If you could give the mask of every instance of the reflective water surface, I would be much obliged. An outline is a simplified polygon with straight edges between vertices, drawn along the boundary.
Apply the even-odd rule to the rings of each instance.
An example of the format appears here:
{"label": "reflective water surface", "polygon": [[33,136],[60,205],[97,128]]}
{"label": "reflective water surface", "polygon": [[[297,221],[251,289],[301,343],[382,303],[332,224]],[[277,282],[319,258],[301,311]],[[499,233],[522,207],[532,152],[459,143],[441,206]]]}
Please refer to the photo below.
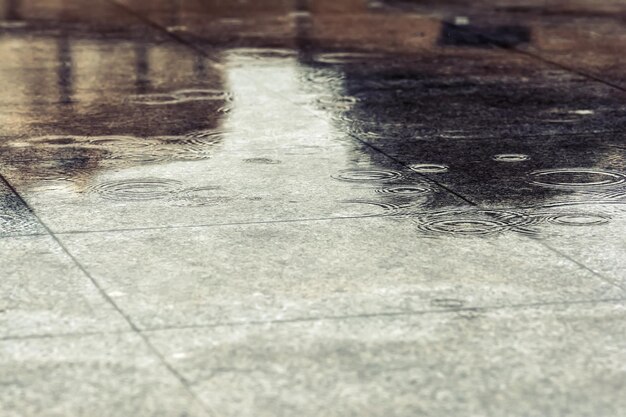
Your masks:
{"label": "reflective water surface", "polygon": [[1,415],[92,415],[59,386],[98,386],[101,393],[86,401],[95,409],[113,409],[119,415],[360,415],[617,415],[623,410],[624,304],[626,285],[626,80],[624,70],[626,2],[615,0],[540,1],[296,0],[230,1],[209,0],[0,0],[0,277],[0,341],[8,347],[0,363]]}

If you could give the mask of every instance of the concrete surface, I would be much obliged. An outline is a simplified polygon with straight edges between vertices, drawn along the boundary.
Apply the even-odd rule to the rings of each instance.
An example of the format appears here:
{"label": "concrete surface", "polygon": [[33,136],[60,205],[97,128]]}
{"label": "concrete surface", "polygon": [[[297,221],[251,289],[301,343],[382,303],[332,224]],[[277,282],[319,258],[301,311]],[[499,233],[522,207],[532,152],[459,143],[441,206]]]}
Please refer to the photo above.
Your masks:
{"label": "concrete surface", "polygon": [[625,2],[617,0],[434,1],[400,0],[267,0],[252,2],[205,0],[0,0],[0,289],[0,417],[216,416],[506,417],[620,417],[626,414],[626,153]]}

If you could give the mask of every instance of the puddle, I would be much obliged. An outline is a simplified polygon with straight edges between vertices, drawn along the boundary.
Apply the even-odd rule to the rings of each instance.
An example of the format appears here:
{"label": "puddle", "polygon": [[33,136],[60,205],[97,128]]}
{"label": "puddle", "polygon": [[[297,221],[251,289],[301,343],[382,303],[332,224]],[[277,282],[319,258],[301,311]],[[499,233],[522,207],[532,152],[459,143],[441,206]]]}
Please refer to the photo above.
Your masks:
{"label": "puddle", "polygon": [[530,160],[530,156],[523,154],[498,154],[493,157],[493,161],[504,162],[514,163],[517,162],[522,162]]}
{"label": "puddle", "polygon": [[261,60],[266,59],[279,59],[292,58],[297,57],[298,53],[294,50],[277,48],[238,48],[227,51],[228,56],[233,56],[237,58],[248,58]]}
{"label": "puddle", "polygon": [[419,196],[432,193],[433,189],[429,187],[425,186],[396,186],[392,187],[388,187],[377,189],[376,192],[383,194],[390,194],[406,196]]}
{"label": "puddle", "polygon": [[105,199],[121,201],[143,201],[164,199],[179,191],[182,187],[182,183],[174,180],[158,178],[139,178],[135,179],[105,182],[92,186],[89,190],[90,193],[95,194]]}
{"label": "puddle", "polygon": [[389,194],[390,198],[387,199],[381,198],[375,200],[363,199],[344,200],[339,203],[344,206],[339,214],[349,216],[386,216],[409,217],[413,216],[417,213],[427,211],[429,206],[433,200],[433,196],[430,192],[423,194],[413,194],[395,195]]}
{"label": "puddle", "polygon": [[440,234],[461,235],[481,235],[497,233],[507,229],[508,224],[494,220],[463,218],[457,219],[435,218],[433,219],[427,219],[418,223],[419,230],[423,232]]}
{"label": "puddle", "polygon": [[592,226],[605,224],[610,221],[610,217],[604,215],[598,214],[572,213],[567,213],[563,214],[547,214],[542,216],[542,219],[547,222],[558,225],[567,226]]}
{"label": "puddle", "polygon": [[430,213],[426,213],[415,217],[414,221],[417,225],[418,230],[427,235],[473,236],[498,234],[507,231],[516,231],[524,233],[532,233],[527,228],[529,225],[528,220],[523,214],[512,211],[504,210],[494,210],[467,209],[463,210],[446,210]]}
{"label": "puddle", "polygon": [[347,170],[341,171],[336,174],[332,175],[332,178],[342,181],[357,182],[369,182],[392,181],[402,178],[402,174],[398,171],[386,170],[378,170],[364,169],[362,170]]}
{"label": "puddle", "polygon": [[335,53],[324,53],[316,55],[314,59],[316,62],[328,64],[351,64],[362,63],[371,60],[379,60],[383,58],[383,56],[379,54],[370,53],[362,52],[337,52]]}
{"label": "puddle", "polygon": [[354,97],[344,96],[343,97],[339,96],[340,97],[326,97],[318,98],[316,101],[321,109],[329,109],[341,111],[346,111],[351,109],[358,100]]}
{"label": "puddle", "polygon": [[21,140],[17,139],[8,142],[8,146],[15,148],[40,147],[60,148],[69,147],[88,141],[86,137],[80,137],[68,135],[50,135],[48,136],[34,137]]}
{"label": "puddle", "polygon": [[50,159],[48,153],[66,151],[52,157],[65,159],[74,158],[88,158],[108,160],[118,160],[122,162],[158,162],[165,161],[206,159],[211,157],[215,147],[221,142],[227,132],[218,129],[192,132],[186,135],[170,136],[141,137],[126,135],[82,136],[74,136],[68,135],[35,137],[10,141],[6,145],[17,150],[28,149],[34,159],[42,154],[41,159]]}
{"label": "puddle", "polygon": [[[483,210],[475,208],[448,210],[433,212],[424,212],[413,217],[413,221],[417,226],[418,231],[425,236],[469,236],[496,235],[505,232],[511,232],[523,235],[541,237],[545,231],[552,230],[549,226],[578,227],[587,227],[600,226],[610,223],[612,216],[599,209],[603,202],[582,201],[578,202],[566,202],[530,208],[491,210]],[[626,202],[619,202],[623,204],[626,208]]]}
{"label": "puddle", "polygon": [[232,95],[225,91],[209,89],[184,89],[171,92],[172,93],[145,94],[130,96],[129,99],[133,103],[145,105],[169,105],[197,101],[232,101]]}
{"label": "puddle", "polygon": [[12,211],[5,213],[0,213],[0,236],[28,235],[30,234],[43,233],[41,226],[30,216],[21,214],[19,211],[10,210]]}
{"label": "puddle", "polygon": [[514,47],[520,45],[529,43],[531,39],[531,33],[528,27],[517,25],[508,25],[482,26],[470,24],[469,20],[462,20],[462,24],[444,22],[441,29],[438,44],[442,46],[470,47],[477,48],[488,48],[496,45],[508,47]]}
{"label": "puddle", "polygon": [[442,173],[446,172],[450,169],[447,165],[439,164],[412,164],[408,167],[412,170],[419,173]]}
{"label": "puddle", "polygon": [[[90,104],[98,110],[82,107],[79,99],[68,116],[50,115],[58,131],[36,120],[25,132],[70,132],[76,128],[76,135],[52,135],[5,141],[18,151],[35,161],[58,159],[71,160],[66,167],[45,168],[26,180],[48,191],[52,181],[63,192],[82,190],[93,181],[94,172],[130,166],[148,169],[132,171],[141,178],[102,182],[87,189],[88,196],[121,202],[150,201],[181,207],[229,205],[235,213],[244,203],[268,208],[278,200],[295,202],[290,213],[307,216],[316,210],[314,199],[332,196],[324,203],[347,216],[405,216],[410,230],[425,236],[491,236],[507,232],[539,236],[543,229],[562,227],[584,228],[607,225],[613,217],[597,209],[558,206],[516,207],[501,210],[459,209],[441,197],[447,192],[418,182],[425,179],[405,169],[396,172],[398,165],[362,151],[329,151],[316,160],[320,152],[294,146],[288,151],[249,152],[246,141],[257,147],[259,135],[273,135],[271,145],[287,148],[293,138],[281,137],[284,126],[301,136],[296,143],[323,144],[352,132],[364,140],[375,139],[383,150],[398,151],[393,142],[406,138],[417,139],[415,148],[405,147],[412,160],[411,171],[422,174],[440,174],[454,170],[456,180],[463,180],[464,155],[451,138],[497,136],[502,129],[521,137],[523,133],[567,132],[567,125],[590,120],[597,109],[616,109],[594,100],[604,100],[596,89],[569,97],[571,74],[563,71],[537,77],[551,85],[561,82],[568,87],[567,93],[529,85],[533,82],[527,63],[511,70],[490,59],[498,53],[447,47],[441,55],[433,49],[423,56],[411,48],[395,55],[381,47],[380,52],[340,51],[341,45],[320,45],[336,52],[319,53],[286,48],[235,48],[215,54],[221,69],[213,73],[213,66],[186,62],[195,79],[181,66],[172,72],[157,65],[159,46],[150,44],[145,63],[137,50],[123,68],[143,67],[128,76],[130,85],[118,84],[112,94]],[[216,155],[215,148],[230,136],[238,136],[228,148],[242,151],[234,157],[233,172],[206,174],[212,183],[222,175],[244,187],[252,174],[285,174],[259,184],[274,184],[290,175],[288,183],[312,167],[324,173],[322,185],[336,188],[311,197],[309,208],[307,190],[285,189],[297,196],[272,194],[273,190],[255,189],[236,195],[222,189],[158,177],[177,177],[181,165],[204,174]],[[575,191],[595,191],[599,202],[623,204],[625,174],[591,168],[533,170],[514,178],[534,194],[528,205],[546,196],[546,200]],[[436,25],[435,36],[441,28],[440,45],[462,47],[487,47],[497,44],[516,45],[530,41],[530,29],[520,26],[481,26],[464,16],[456,16],[455,24]],[[530,160],[530,156],[514,151],[527,150],[535,159],[543,156],[524,145],[501,146],[481,156],[507,174],[527,166],[503,166]],[[282,99],[258,96],[253,83],[271,75],[276,70]],[[325,121],[320,129],[306,117],[291,121],[289,98]],[[28,221],[2,213],[0,230],[27,227]],[[87,71],[73,90],[89,88],[90,68],[78,60],[75,67]],[[459,307],[460,300],[432,300],[433,307]],[[620,166],[600,159],[577,162],[573,165]],[[456,68],[452,59],[457,52],[471,68]],[[539,118],[551,124],[529,131],[523,130]],[[151,162],[196,161],[157,168]],[[120,168],[119,173],[95,178],[112,178],[126,176]],[[203,103],[197,106],[166,107],[191,102]],[[483,74],[491,65],[502,73]],[[131,107],[133,111],[127,120],[121,112]],[[180,88],[208,84],[216,88]],[[258,68],[270,60],[276,67]],[[123,101],[122,109],[106,107]],[[140,86],[133,77],[149,80]],[[222,114],[237,109],[230,114],[212,115],[217,107]],[[242,165],[282,165],[274,168]],[[441,142],[442,148],[428,147]],[[476,194],[483,192],[477,182]],[[411,33],[425,29],[412,27]],[[312,194],[319,191],[313,183]],[[408,177],[419,178],[413,184]]]}
{"label": "puddle", "polygon": [[561,169],[551,169],[535,171],[529,174],[529,182],[534,185],[553,188],[572,189],[578,189],[602,187],[608,187],[623,184],[626,180],[626,176],[620,173],[595,169],[577,168],[563,168]]}
{"label": "puddle", "polygon": [[592,195],[596,202],[612,202],[617,201],[622,199],[626,199],[626,189],[618,189],[614,190],[609,190],[598,192],[594,191]]}

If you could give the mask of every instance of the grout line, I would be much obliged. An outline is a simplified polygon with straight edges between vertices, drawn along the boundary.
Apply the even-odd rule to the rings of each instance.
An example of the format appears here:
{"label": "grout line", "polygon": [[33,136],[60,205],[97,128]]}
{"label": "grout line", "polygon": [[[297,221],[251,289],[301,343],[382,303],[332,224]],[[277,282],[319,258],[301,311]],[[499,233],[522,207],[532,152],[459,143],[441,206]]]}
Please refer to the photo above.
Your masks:
{"label": "grout line", "polygon": [[536,60],[562,69],[575,74],[579,75],[607,86],[621,91],[626,93],[626,88],[612,82],[603,79],[592,74],[564,64],[554,61],[532,52],[526,51],[516,48],[506,48],[500,45],[496,45],[501,48],[508,50],[513,51],[518,54],[530,57]]}
{"label": "grout line", "polygon": [[176,41],[177,43],[182,44],[209,60],[215,65],[222,68],[222,64],[216,61],[200,47],[173,32],[167,30],[166,28],[128,6],[115,0],[104,0],[115,7],[132,16],[146,25],[165,34]]}
{"label": "grout line", "polygon": [[554,247],[548,243],[537,238],[529,237],[529,238],[539,242],[543,246],[547,248],[556,254],[564,258],[577,265],[581,268],[588,271],[596,276],[600,277],[602,279],[606,282],[626,292],[626,285],[619,282],[603,275],[574,258],[560,250]]}
{"label": "grout line", "polygon": [[381,317],[406,317],[428,315],[441,315],[465,312],[486,312],[508,310],[520,310],[554,306],[563,306],[593,304],[617,304],[626,303],[626,298],[602,298],[600,299],[588,299],[568,301],[551,301],[505,305],[499,305],[434,309],[371,313],[365,313],[349,315],[307,317],[299,317],[291,319],[273,320],[257,320],[228,322],[209,324],[185,325],[175,325],[159,327],[145,328],[139,330],[90,332],[83,332],[50,334],[0,337],[0,342],[41,339],[106,335],[117,335],[141,333],[150,333],[194,329],[206,329],[222,327],[257,326],[272,324],[278,325],[291,323],[306,322],[337,321]]}
{"label": "grout line", "polygon": [[220,323],[205,325],[174,326],[170,327],[152,328],[143,330],[145,333],[176,330],[227,327],[254,325],[281,324],[303,322],[334,321],[381,317],[393,317],[416,316],[435,314],[436,315],[465,312],[485,312],[498,311],[510,309],[528,309],[551,306],[561,306],[591,304],[601,303],[612,304],[626,302],[626,298],[610,298],[608,299],[598,299],[567,301],[552,301],[516,304],[468,307],[441,309],[437,310],[433,309],[391,312],[370,313],[366,313],[350,315],[307,317],[277,320],[269,320],[247,321]]}
{"label": "grout line", "polygon": [[27,335],[11,336],[0,337],[0,342],[7,341],[34,340],[40,339],[81,337],[95,336],[108,335],[115,335],[132,334],[136,333],[132,330],[119,330],[117,331],[105,331],[83,332],[61,333],[32,334]]}
{"label": "grout line", "polygon": [[471,33],[486,42],[504,51],[528,57],[532,59],[561,69],[566,71],[586,78],[593,81],[603,84],[607,86],[621,91],[626,93],[626,88],[617,84],[599,77],[593,74],[577,68],[551,60],[539,54],[533,52],[520,49],[514,46],[512,47],[506,45],[480,33],[457,25],[455,25],[455,30],[463,31],[467,33]]}
{"label": "grout line", "polygon": [[204,228],[238,226],[273,224],[282,224],[331,221],[340,220],[348,220],[392,218],[403,218],[401,216],[386,214],[380,214],[378,215],[350,216],[336,217],[305,218],[297,219],[271,220],[243,222],[220,223],[189,225],[182,225],[143,227],[118,229],[96,230],[80,230],[56,232],[57,235],[71,235],[80,234],[103,233],[111,233],[143,231],[158,230],[174,230],[179,229]]}
{"label": "grout line", "polygon": [[1,235],[0,236],[0,242],[4,239],[18,238],[29,237],[38,237],[49,236],[49,234],[47,233],[36,232],[36,233],[13,234]]}

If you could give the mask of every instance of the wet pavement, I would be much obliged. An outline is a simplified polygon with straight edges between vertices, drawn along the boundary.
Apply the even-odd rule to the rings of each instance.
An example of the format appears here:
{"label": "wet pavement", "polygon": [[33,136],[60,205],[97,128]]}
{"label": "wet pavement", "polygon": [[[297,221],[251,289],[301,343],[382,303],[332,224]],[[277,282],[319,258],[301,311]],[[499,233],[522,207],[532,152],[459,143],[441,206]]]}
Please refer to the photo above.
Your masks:
{"label": "wet pavement", "polygon": [[626,409],[626,60],[626,3],[618,0],[483,0],[479,1],[313,0],[218,1],[207,0],[0,0],[0,379],[0,416],[329,416],[623,416]]}

